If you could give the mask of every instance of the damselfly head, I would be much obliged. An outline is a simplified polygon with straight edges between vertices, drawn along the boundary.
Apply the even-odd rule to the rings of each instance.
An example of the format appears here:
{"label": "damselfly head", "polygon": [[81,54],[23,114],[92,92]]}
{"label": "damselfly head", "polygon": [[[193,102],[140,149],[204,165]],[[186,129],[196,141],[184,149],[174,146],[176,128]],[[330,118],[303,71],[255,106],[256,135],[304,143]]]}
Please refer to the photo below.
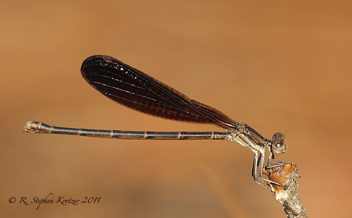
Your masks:
{"label": "damselfly head", "polygon": [[283,154],[287,152],[288,147],[285,142],[285,138],[283,134],[281,133],[275,133],[272,138],[272,144],[271,148],[273,153],[278,154]]}

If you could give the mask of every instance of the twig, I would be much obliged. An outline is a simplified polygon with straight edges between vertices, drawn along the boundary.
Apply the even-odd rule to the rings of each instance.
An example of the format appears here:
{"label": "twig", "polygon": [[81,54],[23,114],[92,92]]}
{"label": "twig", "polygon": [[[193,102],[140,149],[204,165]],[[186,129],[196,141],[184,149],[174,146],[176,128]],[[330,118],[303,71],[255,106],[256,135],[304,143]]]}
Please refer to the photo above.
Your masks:
{"label": "twig", "polygon": [[286,164],[270,168],[263,170],[263,173],[267,175],[270,180],[275,182],[281,184],[282,186],[274,184],[269,184],[271,191],[273,192],[276,199],[281,204],[282,204],[287,217],[292,218],[307,218],[307,214],[302,204],[298,193],[296,189],[298,185],[296,179],[296,178],[300,178],[298,171],[298,165],[293,163],[290,164]]}

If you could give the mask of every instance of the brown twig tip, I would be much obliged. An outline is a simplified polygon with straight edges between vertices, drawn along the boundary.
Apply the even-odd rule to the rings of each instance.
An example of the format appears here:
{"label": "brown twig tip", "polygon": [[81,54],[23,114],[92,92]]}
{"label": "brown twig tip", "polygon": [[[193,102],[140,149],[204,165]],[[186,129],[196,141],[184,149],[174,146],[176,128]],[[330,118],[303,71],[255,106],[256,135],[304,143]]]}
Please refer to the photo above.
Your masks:
{"label": "brown twig tip", "polygon": [[297,188],[297,183],[296,178],[300,178],[298,171],[298,164],[290,163],[285,164],[263,170],[263,173],[267,175],[270,180],[277,183],[282,185],[282,186],[275,184],[270,184],[271,190],[274,194],[277,201],[278,201],[282,204],[287,217],[291,218],[295,217],[300,218],[307,217],[306,211],[303,206],[296,188]]}

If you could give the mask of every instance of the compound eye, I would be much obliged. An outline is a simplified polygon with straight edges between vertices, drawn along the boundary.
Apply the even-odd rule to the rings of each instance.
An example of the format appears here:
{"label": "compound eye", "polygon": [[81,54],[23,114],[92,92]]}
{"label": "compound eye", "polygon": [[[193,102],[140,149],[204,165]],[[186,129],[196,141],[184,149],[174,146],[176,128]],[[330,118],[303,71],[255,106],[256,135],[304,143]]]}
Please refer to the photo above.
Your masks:
{"label": "compound eye", "polygon": [[276,154],[282,154],[286,153],[287,149],[287,144],[286,146],[284,135],[280,133],[275,133],[272,138],[272,151]]}

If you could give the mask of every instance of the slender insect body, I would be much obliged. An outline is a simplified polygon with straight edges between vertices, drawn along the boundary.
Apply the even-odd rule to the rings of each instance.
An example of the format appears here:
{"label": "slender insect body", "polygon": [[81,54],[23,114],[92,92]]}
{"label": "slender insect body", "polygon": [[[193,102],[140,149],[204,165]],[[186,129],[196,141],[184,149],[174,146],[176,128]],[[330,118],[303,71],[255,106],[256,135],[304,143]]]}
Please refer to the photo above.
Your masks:
{"label": "slender insect body", "polygon": [[114,101],[137,111],[151,115],[171,120],[202,124],[211,124],[226,130],[228,132],[166,132],[103,130],[72,128],[52,126],[36,121],[28,121],[24,127],[24,132],[31,133],[75,135],[93,137],[119,139],[144,140],[227,140],[236,142],[250,149],[254,152],[254,158],[252,172],[253,177],[257,182],[258,176],[261,180],[264,165],[265,151],[268,150],[269,154],[267,166],[271,165],[269,160],[274,159],[274,154],[284,154],[287,150],[284,135],[280,133],[275,133],[271,141],[265,138],[247,124],[236,122],[220,111],[214,108],[190,98],[180,92],[142,72],[114,58],[104,55],[96,55],[88,58],[82,63],[81,72],[85,80],[94,88],[105,96]]}

